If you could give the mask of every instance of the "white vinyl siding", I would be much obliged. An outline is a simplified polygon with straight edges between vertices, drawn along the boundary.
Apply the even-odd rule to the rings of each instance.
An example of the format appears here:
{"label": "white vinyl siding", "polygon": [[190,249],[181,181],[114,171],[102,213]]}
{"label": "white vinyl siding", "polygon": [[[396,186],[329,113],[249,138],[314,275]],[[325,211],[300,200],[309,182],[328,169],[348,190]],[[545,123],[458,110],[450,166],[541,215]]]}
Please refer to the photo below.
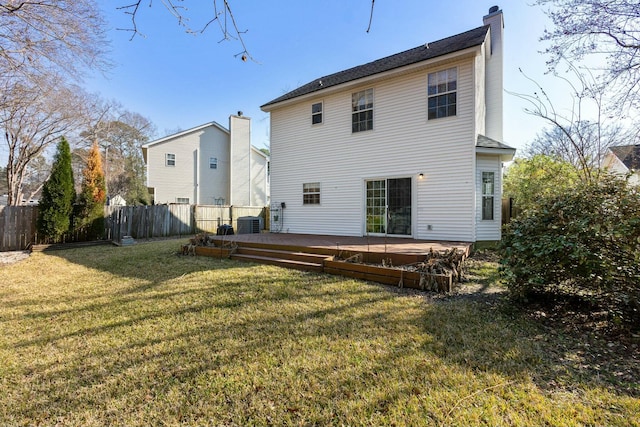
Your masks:
{"label": "white vinyl siding", "polygon": [[269,202],[269,192],[268,169],[269,162],[267,157],[256,148],[252,147],[251,152],[251,206],[266,206]]}
{"label": "white vinyl siding", "polygon": [[[229,167],[229,134],[214,126],[210,126],[157,144],[152,145],[147,148],[147,178],[148,186],[155,188],[155,203],[175,203],[177,198],[189,198],[192,203],[207,204],[214,204],[216,198],[223,198],[229,200],[229,183],[228,179]],[[166,161],[166,153],[175,154],[176,167],[163,167]],[[209,161],[212,156],[218,159],[217,169],[210,169]]]}
{"label": "white vinyl siding", "polygon": [[[379,177],[417,177],[418,173],[424,173],[424,180],[414,180],[413,237],[423,239],[473,241],[475,237],[475,128],[473,62],[471,58],[466,60],[418,71],[357,87],[352,87],[323,97],[324,125],[311,132],[300,132],[309,127],[309,101],[271,110],[272,171],[271,188],[273,202],[286,202],[283,230],[295,233],[328,234],[360,236],[364,234],[364,180]],[[446,120],[427,120],[427,74],[454,66],[458,69],[457,115]],[[373,87],[375,94],[375,132],[352,132],[352,94]],[[313,210],[303,209],[300,187],[302,183],[322,181],[322,204]]]}

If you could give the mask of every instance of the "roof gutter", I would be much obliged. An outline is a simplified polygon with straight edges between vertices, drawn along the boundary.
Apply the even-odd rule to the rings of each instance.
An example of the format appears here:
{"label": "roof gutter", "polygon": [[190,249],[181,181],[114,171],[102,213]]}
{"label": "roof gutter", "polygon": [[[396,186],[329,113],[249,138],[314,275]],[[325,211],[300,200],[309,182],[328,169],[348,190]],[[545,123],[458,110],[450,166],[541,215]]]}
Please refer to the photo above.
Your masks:
{"label": "roof gutter", "polygon": [[476,154],[480,154],[499,155],[502,162],[512,161],[514,157],[516,152],[516,148],[496,148],[480,147],[476,147]]}

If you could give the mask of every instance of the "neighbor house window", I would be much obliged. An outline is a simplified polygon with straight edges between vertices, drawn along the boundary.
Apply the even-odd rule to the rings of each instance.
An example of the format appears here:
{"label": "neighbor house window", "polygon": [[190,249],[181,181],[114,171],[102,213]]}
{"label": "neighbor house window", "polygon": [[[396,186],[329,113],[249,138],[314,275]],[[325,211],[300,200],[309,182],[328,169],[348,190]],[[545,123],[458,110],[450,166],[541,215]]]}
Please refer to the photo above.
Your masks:
{"label": "neighbor house window", "polygon": [[307,205],[312,204],[316,204],[314,205],[320,204],[320,185],[319,181],[314,183],[303,183],[303,204]]}
{"label": "neighbor house window", "polygon": [[168,166],[175,166],[175,154],[167,153],[165,155],[165,165]]}
{"label": "neighbor house window", "polygon": [[322,113],[323,115],[323,103],[322,102],[318,103],[312,104],[312,124],[321,124],[323,120]]}
{"label": "neighbor house window", "polygon": [[176,197],[176,203],[183,204],[189,204],[189,198],[182,198],[178,197],[177,199]]}
{"label": "neighbor house window", "polygon": [[213,157],[210,157],[209,160],[209,165],[210,169],[217,169],[217,158]]}
{"label": "neighbor house window", "polygon": [[494,205],[495,183],[495,176],[494,172],[482,172],[482,220],[494,220]]}
{"label": "neighbor house window", "polygon": [[353,133],[362,131],[371,130],[373,129],[373,89],[369,89],[358,92],[352,94],[352,131]]}
{"label": "neighbor house window", "polygon": [[457,68],[448,69],[428,74],[428,119],[436,119],[456,115],[457,105]]}

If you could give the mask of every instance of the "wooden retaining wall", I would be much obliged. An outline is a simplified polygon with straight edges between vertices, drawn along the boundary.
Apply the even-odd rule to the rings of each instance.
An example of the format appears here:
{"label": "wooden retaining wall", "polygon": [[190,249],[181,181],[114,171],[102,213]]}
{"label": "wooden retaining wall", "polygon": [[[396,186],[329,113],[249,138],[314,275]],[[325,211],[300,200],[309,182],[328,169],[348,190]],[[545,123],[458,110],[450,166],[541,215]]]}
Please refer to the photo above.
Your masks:
{"label": "wooden retaining wall", "polygon": [[324,273],[339,275],[359,279],[372,281],[389,285],[424,290],[433,290],[441,292],[451,292],[453,287],[452,279],[452,275],[432,274],[425,274],[423,280],[421,280],[421,273],[413,271],[407,271],[400,269],[365,264],[349,263],[341,261],[324,260]]}

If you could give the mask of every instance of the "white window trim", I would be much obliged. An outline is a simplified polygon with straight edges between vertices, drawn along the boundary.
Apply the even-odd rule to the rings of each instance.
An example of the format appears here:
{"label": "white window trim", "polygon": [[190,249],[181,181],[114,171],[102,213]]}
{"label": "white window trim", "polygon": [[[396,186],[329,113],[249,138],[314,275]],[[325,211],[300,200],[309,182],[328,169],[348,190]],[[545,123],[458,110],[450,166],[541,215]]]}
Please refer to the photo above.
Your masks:
{"label": "white window trim", "polygon": [[[165,166],[170,167],[175,167],[176,163],[176,155],[173,153],[165,153]],[[172,160],[173,164],[168,163]],[[174,157],[171,159],[168,157],[170,156]]]}
{"label": "white window trim", "polygon": [[[453,66],[455,67],[450,67],[436,70],[428,73],[427,76],[427,88],[426,92],[427,96],[427,120],[435,120],[446,119],[458,116],[459,106],[458,98],[460,75],[460,71],[458,66]],[[450,94],[451,93],[456,93],[456,114],[442,117],[429,118],[429,99],[433,97]],[[452,90],[439,93],[432,95],[429,94],[429,76],[443,71],[447,71],[455,68],[456,72],[456,90]]]}
{"label": "white window trim", "polygon": [[[362,89],[351,93],[352,100],[351,98],[351,134],[358,134],[362,132],[374,131],[375,127],[375,107],[376,103],[375,96],[375,89],[372,87]],[[372,125],[371,129],[353,131],[353,115],[367,111],[371,111],[372,119]],[[366,92],[370,90],[371,91],[372,107],[367,109],[359,110],[356,112],[353,111],[353,96],[361,92],[365,92],[365,98],[366,96]]]}
{"label": "white window trim", "polygon": [[[217,169],[218,161],[219,160],[215,157],[209,157],[209,169]],[[212,167],[213,166],[215,167]]]}
{"label": "white window trim", "polygon": [[[317,181],[313,182],[307,182],[303,183],[302,193],[303,205],[304,206],[318,206],[321,204],[322,198],[321,193],[322,195],[322,189],[321,182]],[[307,195],[315,195],[317,194],[318,196],[318,203],[305,203],[304,199],[306,194]],[[304,187],[308,185],[309,186],[314,186],[318,188],[318,192],[306,192]]]}
{"label": "white window trim", "polygon": [[[480,217],[482,221],[496,221],[496,216],[495,212],[496,206],[496,172],[492,170],[484,170],[480,172],[481,197],[480,210]],[[484,219],[484,197],[491,197],[493,199],[492,219]],[[489,194],[484,193],[484,173],[491,173],[493,176],[493,193]]]}
{"label": "white window trim", "polygon": [[[324,123],[324,103],[325,102],[321,101],[319,102],[315,102],[311,104],[312,111],[311,115],[312,121],[311,120],[312,126],[316,126],[321,125]],[[313,107],[318,104],[320,104],[320,111],[315,113],[313,111]],[[315,116],[320,116],[320,120],[318,123],[314,123],[313,119],[314,119]]]}

